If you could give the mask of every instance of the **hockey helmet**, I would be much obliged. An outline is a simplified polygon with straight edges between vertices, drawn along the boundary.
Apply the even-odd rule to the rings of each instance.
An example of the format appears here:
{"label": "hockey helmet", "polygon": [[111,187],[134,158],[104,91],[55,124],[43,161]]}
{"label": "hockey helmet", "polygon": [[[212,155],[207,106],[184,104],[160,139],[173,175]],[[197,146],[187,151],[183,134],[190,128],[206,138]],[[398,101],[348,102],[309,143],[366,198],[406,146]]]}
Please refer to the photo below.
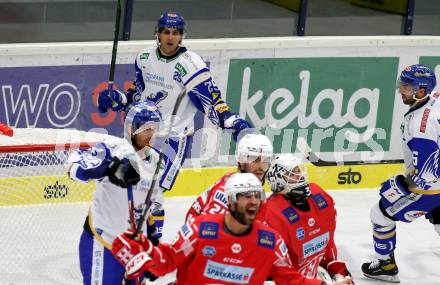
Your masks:
{"label": "hockey helmet", "polygon": [[236,158],[237,162],[242,163],[252,162],[255,158],[260,157],[265,160],[270,162],[272,158],[273,154],[273,147],[271,142],[266,136],[259,134],[247,134],[239,140],[237,147],[236,154]]}
{"label": "hockey helmet", "polygon": [[259,197],[263,200],[265,199],[265,193],[263,189],[261,181],[253,174],[249,173],[235,173],[228,178],[225,184],[225,193],[228,198],[228,201],[235,202],[238,194],[245,194],[248,192],[258,192]]}
{"label": "hockey helmet", "polygon": [[132,136],[144,131],[147,125],[156,125],[159,127],[162,120],[161,114],[157,106],[151,101],[145,100],[132,104],[126,112],[124,123],[124,137],[127,139],[131,139]]}
{"label": "hockey helmet", "polygon": [[[399,86],[402,85],[409,85],[413,87],[415,95],[420,88],[425,88],[426,92],[426,95],[430,94],[436,86],[436,77],[434,73],[431,69],[426,66],[422,64],[416,64],[414,65],[408,66],[402,71],[398,81]],[[413,98],[416,99],[418,98]]]}
{"label": "hockey helmet", "polygon": [[160,29],[167,28],[173,28],[177,29],[182,33],[180,34],[184,34],[186,30],[185,27],[185,23],[184,19],[179,13],[175,12],[166,12],[161,15],[157,22],[156,31],[158,33]]}
{"label": "hockey helmet", "polygon": [[296,157],[292,154],[281,154],[275,156],[271,166],[267,174],[267,179],[269,183],[271,189],[273,193],[278,193],[284,190],[288,190],[286,191],[296,193],[300,195],[309,195],[310,189],[309,191],[307,176],[307,172],[306,168],[299,158]]}

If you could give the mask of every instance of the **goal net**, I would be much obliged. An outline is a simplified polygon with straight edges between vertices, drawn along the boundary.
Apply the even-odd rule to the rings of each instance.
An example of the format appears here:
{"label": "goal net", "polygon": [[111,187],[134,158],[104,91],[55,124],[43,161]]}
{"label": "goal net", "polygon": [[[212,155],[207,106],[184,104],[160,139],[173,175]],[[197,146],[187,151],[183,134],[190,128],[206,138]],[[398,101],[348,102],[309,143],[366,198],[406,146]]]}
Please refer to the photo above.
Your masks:
{"label": "goal net", "polygon": [[0,284],[78,284],[82,283],[79,268],[78,247],[80,234],[95,187],[94,183],[83,184],[77,183],[67,177],[65,170],[66,160],[70,152],[81,147],[86,148],[106,137],[100,134],[73,130],[43,129],[32,128],[28,129],[18,129],[13,129],[14,135],[10,137],[0,134],[0,248],[2,252],[0,256]]}

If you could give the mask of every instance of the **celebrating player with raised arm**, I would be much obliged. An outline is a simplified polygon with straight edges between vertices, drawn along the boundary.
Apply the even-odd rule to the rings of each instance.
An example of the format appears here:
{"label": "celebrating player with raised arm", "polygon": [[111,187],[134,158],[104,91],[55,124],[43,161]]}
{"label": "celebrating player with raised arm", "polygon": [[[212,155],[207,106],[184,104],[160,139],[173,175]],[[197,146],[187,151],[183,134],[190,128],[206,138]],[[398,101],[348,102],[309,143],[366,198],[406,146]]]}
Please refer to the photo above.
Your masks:
{"label": "celebrating player with raised arm", "polygon": [[[263,284],[269,274],[277,284],[327,284],[317,279],[307,279],[293,269],[283,240],[278,233],[263,223],[255,220],[264,195],[260,180],[250,173],[236,173],[230,177],[226,183],[225,190],[228,200],[229,211],[222,214],[210,214],[202,215],[184,225],[180,230],[176,238],[172,244],[161,243],[157,246],[153,246],[144,236],[139,236],[137,242],[130,231],[117,237],[113,243],[113,252],[118,260],[127,268],[128,279],[134,278],[146,269],[160,276],[177,269],[177,285],[198,284]],[[333,284],[350,284],[351,279],[349,278]]]}
{"label": "celebrating player with raised arm", "polygon": [[[237,146],[236,153],[237,171],[243,173],[253,173],[262,183],[264,180],[273,155],[273,147],[271,142],[266,136],[259,134],[247,134],[242,137]],[[228,209],[228,205],[226,195],[224,191],[224,187],[227,180],[233,173],[227,173],[208,189],[198,196],[186,214],[186,221],[202,214],[216,214],[223,213]]]}
{"label": "celebrating player with raised arm", "polygon": [[[161,121],[161,116],[157,106],[149,102],[138,102],[127,111],[124,126],[125,139],[115,137],[107,139],[86,150],[78,150],[72,153],[68,160],[68,174],[72,179],[84,183],[92,180],[96,181],[97,187],[91,207],[85,223],[79,246],[80,266],[84,284],[110,284],[119,285],[123,279],[125,270],[111,254],[111,243],[118,234],[128,229],[132,229],[137,223],[134,217],[138,217],[145,207],[144,202],[152,181],[159,155],[151,146],[155,135]],[[151,240],[160,238],[163,212],[163,193],[161,189],[157,189],[153,198],[154,203],[151,210],[152,214],[159,219],[143,225],[143,231],[148,233]],[[134,209],[129,209],[128,196],[132,197]]]}
{"label": "celebrating player with raised arm", "polygon": [[213,79],[208,67],[200,56],[181,45],[185,32],[185,23],[183,18],[179,13],[171,12],[166,12],[159,18],[156,28],[157,47],[148,48],[140,51],[137,56],[135,62],[136,76],[134,82],[135,87],[125,92],[118,90],[103,90],[98,97],[98,107],[101,112],[105,112],[109,109],[116,111],[122,110],[131,102],[146,98],[154,102],[159,106],[165,123],[169,121],[178,96],[182,91],[192,86],[179,105],[176,122],[171,136],[168,142],[170,147],[165,153],[165,170],[159,184],[163,188],[167,190],[171,189],[188,152],[192,137],[194,116],[198,110],[206,114],[213,124],[224,129],[231,129],[235,141],[240,131],[251,126],[246,120],[229,111],[229,107],[223,100],[219,89]]}
{"label": "celebrating player with raised arm", "polygon": [[[289,256],[295,269],[304,276],[311,278],[327,276],[331,280],[341,280],[350,275],[344,262],[337,259],[337,249],[333,239],[336,226],[336,212],[333,199],[317,184],[308,182],[306,169],[301,160],[291,154],[281,154],[274,157],[272,164],[267,174],[267,179],[273,194],[266,200],[257,218],[266,222],[269,226],[278,231],[286,243]],[[330,274],[317,275],[319,266]]]}
{"label": "celebrating player with raised arm", "polygon": [[371,278],[392,282],[399,282],[398,271],[394,256],[394,251],[396,247],[396,222],[400,221],[410,223],[423,215],[433,223],[436,231],[440,234],[440,181],[439,155],[440,131],[440,93],[431,94],[436,84],[436,77],[432,70],[421,64],[407,66],[401,73],[398,83],[398,87],[403,103],[410,106],[409,110],[405,113],[401,128],[403,139],[403,151],[406,170],[405,175],[399,174],[386,181],[381,185],[379,203],[372,207],[370,215],[373,227],[374,248],[376,253],[376,258],[371,262],[363,263],[362,270],[364,275]]}

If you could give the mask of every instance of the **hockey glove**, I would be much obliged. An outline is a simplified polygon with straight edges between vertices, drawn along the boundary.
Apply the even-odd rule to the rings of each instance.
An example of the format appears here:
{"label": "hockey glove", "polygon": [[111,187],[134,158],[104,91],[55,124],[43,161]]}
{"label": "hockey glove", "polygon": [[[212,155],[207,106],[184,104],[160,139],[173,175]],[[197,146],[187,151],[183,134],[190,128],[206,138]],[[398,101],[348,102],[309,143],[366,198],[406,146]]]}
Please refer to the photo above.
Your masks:
{"label": "hockey glove", "polygon": [[121,160],[117,157],[113,157],[113,158],[106,170],[106,174],[111,182],[119,187],[126,188],[130,185],[134,185],[138,183],[140,179],[138,172],[134,169],[129,160],[125,158]]}
{"label": "hockey glove", "polygon": [[133,231],[127,231],[122,234],[116,237],[112,244],[112,252],[114,256],[119,263],[125,267],[128,279],[131,280],[139,278],[144,272],[143,268],[146,263],[151,260],[150,255],[153,249],[153,245],[144,235],[140,234],[137,237],[138,240],[135,240],[134,233]]}
{"label": "hockey glove", "polygon": [[408,185],[405,176],[401,174],[399,174],[384,182],[381,187],[380,191],[380,195],[391,203],[392,203],[405,196],[409,194]]}
{"label": "hockey glove", "polygon": [[330,275],[334,281],[340,281],[344,280],[346,276],[351,276],[351,274],[348,270],[345,262],[343,261],[338,260],[334,260],[330,262],[329,262],[327,266],[327,270]]}
{"label": "hockey glove", "polygon": [[224,121],[224,125],[225,129],[230,129],[232,130],[232,134],[234,141],[238,142],[238,137],[241,131],[245,129],[251,129],[252,127],[246,120],[235,114],[231,116]]}
{"label": "hockey glove", "polygon": [[110,108],[114,111],[118,111],[122,109],[127,103],[127,98],[124,92],[119,90],[111,90],[105,89],[100,92],[98,96],[98,106],[99,112],[104,113]]}

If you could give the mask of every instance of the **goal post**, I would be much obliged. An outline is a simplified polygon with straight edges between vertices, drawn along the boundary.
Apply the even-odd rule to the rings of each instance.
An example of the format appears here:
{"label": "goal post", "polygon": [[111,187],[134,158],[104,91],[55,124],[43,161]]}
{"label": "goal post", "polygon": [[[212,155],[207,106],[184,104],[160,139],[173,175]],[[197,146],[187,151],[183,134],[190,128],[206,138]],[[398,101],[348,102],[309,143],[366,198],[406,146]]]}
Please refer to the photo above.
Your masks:
{"label": "goal post", "polygon": [[79,183],[70,179],[65,172],[67,158],[71,152],[79,148],[87,148],[104,139],[107,135],[73,130],[26,128],[28,129],[13,128],[13,133],[11,137],[0,134],[0,232],[1,236],[0,245],[2,252],[0,257],[1,283],[12,284],[24,282],[26,284],[59,284],[60,280],[68,284],[76,284],[81,283],[81,275],[79,271],[78,244],[85,218],[96,187],[95,183]]}

